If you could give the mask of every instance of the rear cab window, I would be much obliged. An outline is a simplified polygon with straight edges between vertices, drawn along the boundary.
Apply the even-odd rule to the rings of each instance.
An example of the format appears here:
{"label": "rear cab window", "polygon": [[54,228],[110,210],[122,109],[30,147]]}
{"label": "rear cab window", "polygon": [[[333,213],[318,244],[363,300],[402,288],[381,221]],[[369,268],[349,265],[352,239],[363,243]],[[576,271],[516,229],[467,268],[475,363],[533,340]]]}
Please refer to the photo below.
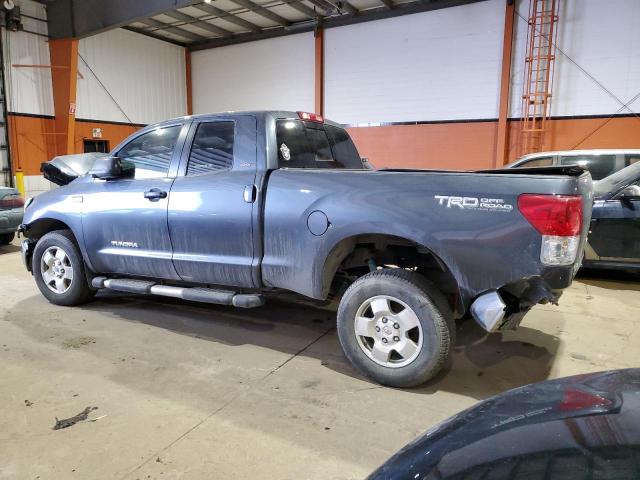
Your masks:
{"label": "rear cab window", "polygon": [[338,169],[365,169],[362,161],[353,142],[345,130],[339,127],[323,123],[293,119],[282,119],[276,121],[276,134],[279,164],[279,168]]}

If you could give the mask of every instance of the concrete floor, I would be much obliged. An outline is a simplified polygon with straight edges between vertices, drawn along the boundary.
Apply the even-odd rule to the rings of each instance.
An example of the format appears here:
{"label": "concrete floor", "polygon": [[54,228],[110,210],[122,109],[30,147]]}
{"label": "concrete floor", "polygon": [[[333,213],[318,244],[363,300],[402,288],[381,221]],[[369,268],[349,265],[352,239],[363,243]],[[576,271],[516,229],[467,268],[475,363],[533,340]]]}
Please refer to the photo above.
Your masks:
{"label": "concrete floor", "polygon": [[[421,389],[402,391],[378,386],[360,377],[345,361],[337,339],[332,311],[282,302],[271,302],[264,308],[247,311],[160,299],[108,294],[81,308],[63,308],[48,304],[22,266],[17,245],[0,248],[0,479],[112,479],[199,478],[361,479],[402,446],[429,427],[481,399],[513,387],[550,378],[598,370],[637,366],[640,343],[640,284],[626,279],[580,279],[565,293],[560,306],[538,306],[517,331],[484,336],[471,321],[460,325],[452,369]],[[54,432],[55,417],[72,417],[90,405],[98,407],[88,418],[103,417]]]}

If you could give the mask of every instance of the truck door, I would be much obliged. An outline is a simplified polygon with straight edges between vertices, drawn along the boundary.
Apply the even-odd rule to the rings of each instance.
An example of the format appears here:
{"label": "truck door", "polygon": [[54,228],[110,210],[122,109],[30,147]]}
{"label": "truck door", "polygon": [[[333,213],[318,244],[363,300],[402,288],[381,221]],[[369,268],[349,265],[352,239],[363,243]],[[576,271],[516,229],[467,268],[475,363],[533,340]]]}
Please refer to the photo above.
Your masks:
{"label": "truck door", "polygon": [[[590,244],[598,256],[602,259],[617,261],[640,262],[640,196],[626,196],[628,197],[601,201],[593,210],[589,239]],[[640,192],[640,180],[635,184]]]}
{"label": "truck door", "polygon": [[254,278],[253,218],[252,214],[257,193],[254,185],[256,173],[256,119],[252,116],[239,115],[227,118],[219,117],[209,121],[203,120],[192,124],[182,156],[179,173],[171,189],[169,204],[168,222],[173,251],[173,262],[178,273],[184,281],[207,284],[252,287],[256,286]]}
{"label": "truck door", "polygon": [[171,260],[172,252],[167,223],[168,195],[173,179],[170,173],[172,162],[176,171],[180,155],[180,147],[189,127],[179,123],[158,128],[138,134],[116,151],[114,155],[135,164],[135,178],[108,180],[95,179],[87,187],[87,193],[83,195],[83,232],[89,258],[97,273],[115,273],[166,279],[179,279]]}

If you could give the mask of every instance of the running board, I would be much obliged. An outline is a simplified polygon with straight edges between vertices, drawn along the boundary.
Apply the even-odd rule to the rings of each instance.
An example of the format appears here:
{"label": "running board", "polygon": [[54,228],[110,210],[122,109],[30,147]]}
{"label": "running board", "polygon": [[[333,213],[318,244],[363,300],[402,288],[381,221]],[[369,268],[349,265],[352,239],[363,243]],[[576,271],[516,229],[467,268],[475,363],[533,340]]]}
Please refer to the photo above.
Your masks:
{"label": "running board", "polygon": [[259,294],[241,294],[230,291],[193,287],[181,287],[162,285],[156,283],[152,281],[129,279],[110,279],[106,277],[94,277],[91,283],[94,288],[105,288],[117,291],[140,294],[149,294],[184,299],[184,300],[216,304],[227,305],[244,308],[252,308],[261,306],[265,304],[264,296]]}

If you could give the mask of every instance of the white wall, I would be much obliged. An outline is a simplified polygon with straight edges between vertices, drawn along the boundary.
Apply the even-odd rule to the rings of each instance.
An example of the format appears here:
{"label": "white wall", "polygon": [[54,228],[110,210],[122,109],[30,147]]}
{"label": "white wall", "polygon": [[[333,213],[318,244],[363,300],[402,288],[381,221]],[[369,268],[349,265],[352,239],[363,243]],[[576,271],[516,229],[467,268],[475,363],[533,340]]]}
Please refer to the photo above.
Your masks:
{"label": "white wall", "polygon": [[288,36],[194,52],[192,54],[192,70],[193,104],[194,113],[201,113],[240,110],[274,109],[314,111],[314,40],[312,32]]}
{"label": "white wall", "polygon": [[325,30],[325,113],[327,117],[339,122],[352,124],[408,121],[495,118],[498,114],[498,93],[504,20],[504,0],[491,0],[484,2]]}
{"label": "white wall", "polygon": [[[80,40],[79,51],[78,69],[84,78],[78,81],[76,118],[89,119],[148,124],[186,114],[186,93],[184,48],[123,29],[116,29]],[[97,80],[96,75],[116,101],[111,98]],[[129,119],[118,109],[116,102],[120,105]],[[95,75],[89,69],[82,59],[83,57]]]}
{"label": "white wall", "polygon": [[[625,104],[640,92],[640,0],[563,0],[559,14],[558,46],[551,112],[551,116],[597,115],[628,114],[614,98],[607,93],[573,63],[570,58],[599,81]],[[529,14],[529,0],[520,0],[517,6],[518,12],[523,18],[517,17],[515,27],[514,54],[512,62],[512,79],[510,116],[519,117],[521,113],[521,100],[527,28],[526,18]],[[630,106],[637,112],[640,108],[640,98]]]}
{"label": "white wall", "polygon": [[[7,108],[9,112],[25,113],[43,115],[54,115],[53,95],[51,77],[51,70],[47,68],[16,67],[12,65],[50,65],[49,49],[46,37],[32,34],[24,31],[12,32],[2,28],[5,64],[5,72],[7,88]],[[20,0],[21,13],[46,20],[46,11],[44,5],[28,0]],[[46,35],[48,31],[46,23],[24,17],[22,19],[24,29],[40,33]]]}

